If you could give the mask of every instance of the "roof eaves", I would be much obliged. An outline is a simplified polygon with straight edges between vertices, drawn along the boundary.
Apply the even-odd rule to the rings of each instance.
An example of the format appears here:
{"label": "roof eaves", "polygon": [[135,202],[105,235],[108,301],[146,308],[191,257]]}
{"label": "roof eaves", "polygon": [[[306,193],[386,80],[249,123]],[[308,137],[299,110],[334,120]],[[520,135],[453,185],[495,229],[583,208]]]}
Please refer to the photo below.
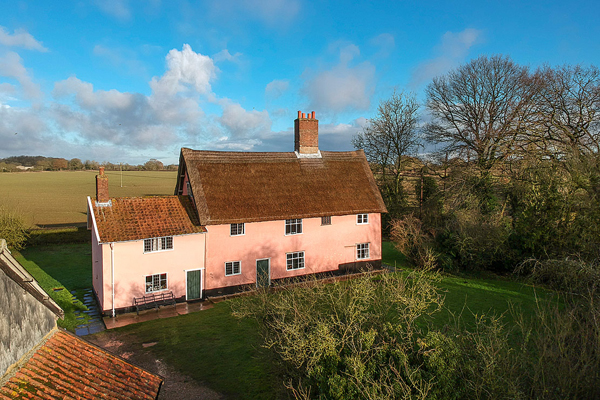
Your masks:
{"label": "roof eaves", "polygon": [[[143,237],[138,239],[120,240],[109,241],[103,242],[99,242],[99,244],[121,243],[134,242],[140,241],[142,240],[154,238],[155,237]],[[189,233],[179,234],[165,235],[168,236],[174,236],[172,237],[180,236],[184,236],[202,234],[206,233],[206,229],[203,225],[202,227],[202,231]],[[160,236],[163,237],[165,236]]]}
{"label": "roof eaves", "polygon": [[9,277],[43,304],[51,311],[60,318],[64,318],[64,312],[60,306],[49,296],[39,284],[12,255],[9,250],[4,239],[0,239],[0,267]]}

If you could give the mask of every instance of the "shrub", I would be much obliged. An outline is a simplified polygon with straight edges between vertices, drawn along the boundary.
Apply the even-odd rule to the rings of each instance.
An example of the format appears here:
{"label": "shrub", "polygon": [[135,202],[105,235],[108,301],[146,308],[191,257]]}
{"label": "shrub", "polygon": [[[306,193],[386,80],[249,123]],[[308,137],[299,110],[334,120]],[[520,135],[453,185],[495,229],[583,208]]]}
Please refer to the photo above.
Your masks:
{"label": "shrub", "polygon": [[514,273],[526,277],[534,283],[545,285],[555,290],[566,292],[585,294],[598,291],[600,283],[600,270],[597,264],[578,260],[553,260],[555,259],[546,260],[528,259],[519,264],[515,269]]}
{"label": "shrub", "polygon": [[482,214],[478,208],[459,209],[448,216],[444,229],[438,238],[439,251],[447,255],[447,260],[452,263],[455,268],[466,269],[489,269],[499,271],[507,269],[511,265],[510,250],[508,246],[508,241],[511,231],[511,217],[505,216],[503,210],[496,211],[489,214]]}
{"label": "shrub", "polygon": [[11,210],[3,206],[0,206],[0,238],[5,239],[9,247],[19,250],[23,248],[28,236],[24,217],[19,213],[13,210]]}
{"label": "shrub", "polygon": [[436,266],[437,257],[433,249],[433,241],[431,236],[423,232],[421,220],[411,214],[402,218],[392,221],[391,226],[391,231],[390,236],[397,250],[404,254],[413,265],[419,268],[427,268]]}
{"label": "shrub", "polygon": [[436,312],[440,307],[442,299],[433,283],[438,276],[427,271],[416,271],[407,278],[386,273],[375,279],[368,275],[348,281],[326,284],[313,280],[289,287],[274,295],[262,290],[256,297],[242,299],[233,305],[235,316],[256,318],[263,327],[265,346],[274,350],[287,367],[288,386],[297,398],[347,399],[352,398],[426,398],[431,389],[431,375],[421,367],[416,341],[422,334],[423,318]]}

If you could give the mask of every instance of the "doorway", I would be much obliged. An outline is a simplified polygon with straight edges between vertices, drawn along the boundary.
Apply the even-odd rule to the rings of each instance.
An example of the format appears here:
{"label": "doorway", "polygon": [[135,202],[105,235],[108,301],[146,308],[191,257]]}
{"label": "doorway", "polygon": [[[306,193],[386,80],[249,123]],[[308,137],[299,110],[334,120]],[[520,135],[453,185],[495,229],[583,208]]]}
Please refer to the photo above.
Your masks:
{"label": "doorway", "polygon": [[186,271],[186,299],[187,301],[199,299],[202,297],[202,269],[196,270],[190,270]]}
{"label": "doorway", "polygon": [[264,259],[256,259],[256,282],[257,288],[261,288],[270,286],[270,258]]}

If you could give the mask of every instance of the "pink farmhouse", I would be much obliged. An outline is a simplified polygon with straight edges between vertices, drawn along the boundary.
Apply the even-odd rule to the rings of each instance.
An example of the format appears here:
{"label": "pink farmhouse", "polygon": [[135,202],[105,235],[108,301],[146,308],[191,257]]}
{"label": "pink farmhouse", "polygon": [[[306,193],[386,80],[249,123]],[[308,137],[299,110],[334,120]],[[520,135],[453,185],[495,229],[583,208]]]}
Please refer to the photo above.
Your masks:
{"label": "pink farmhouse", "polygon": [[132,308],[134,298],[151,293],[172,293],[179,302],[233,293],[247,287],[266,286],[276,282],[308,274],[341,273],[379,266],[381,262],[381,215],[386,209],[363,151],[338,152],[320,151],[318,145],[318,122],[313,112],[307,115],[299,112],[295,124],[295,152],[229,152],[181,150],[177,182],[174,196],[153,196],[130,198],[109,198],[108,180],[102,169],[97,177],[97,198],[88,198],[89,227],[92,231],[93,280],[95,294],[104,313]]}

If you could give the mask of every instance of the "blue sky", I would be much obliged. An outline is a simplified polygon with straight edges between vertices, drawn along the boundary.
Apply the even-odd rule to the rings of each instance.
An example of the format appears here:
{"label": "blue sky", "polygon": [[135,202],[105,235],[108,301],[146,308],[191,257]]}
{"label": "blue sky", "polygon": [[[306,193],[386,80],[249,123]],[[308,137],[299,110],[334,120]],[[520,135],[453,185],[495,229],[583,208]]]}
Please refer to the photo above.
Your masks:
{"label": "blue sky", "polygon": [[504,54],[521,64],[530,66],[571,64],[600,65],[600,6],[597,1],[461,2],[362,1],[314,2],[299,0],[191,1],[131,0],[75,1],[0,1],[0,158],[15,155],[39,155],[138,164],[155,157],[166,163],[177,163],[180,148],[252,151],[293,151],[293,122],[298,111],[315,111],[320,124],[320,148],[326,150],[352,150],[351,139],[375,113],[378,103],[396,90],[412,91],[423,101],[425,86],[434,78],[480,55]]}

